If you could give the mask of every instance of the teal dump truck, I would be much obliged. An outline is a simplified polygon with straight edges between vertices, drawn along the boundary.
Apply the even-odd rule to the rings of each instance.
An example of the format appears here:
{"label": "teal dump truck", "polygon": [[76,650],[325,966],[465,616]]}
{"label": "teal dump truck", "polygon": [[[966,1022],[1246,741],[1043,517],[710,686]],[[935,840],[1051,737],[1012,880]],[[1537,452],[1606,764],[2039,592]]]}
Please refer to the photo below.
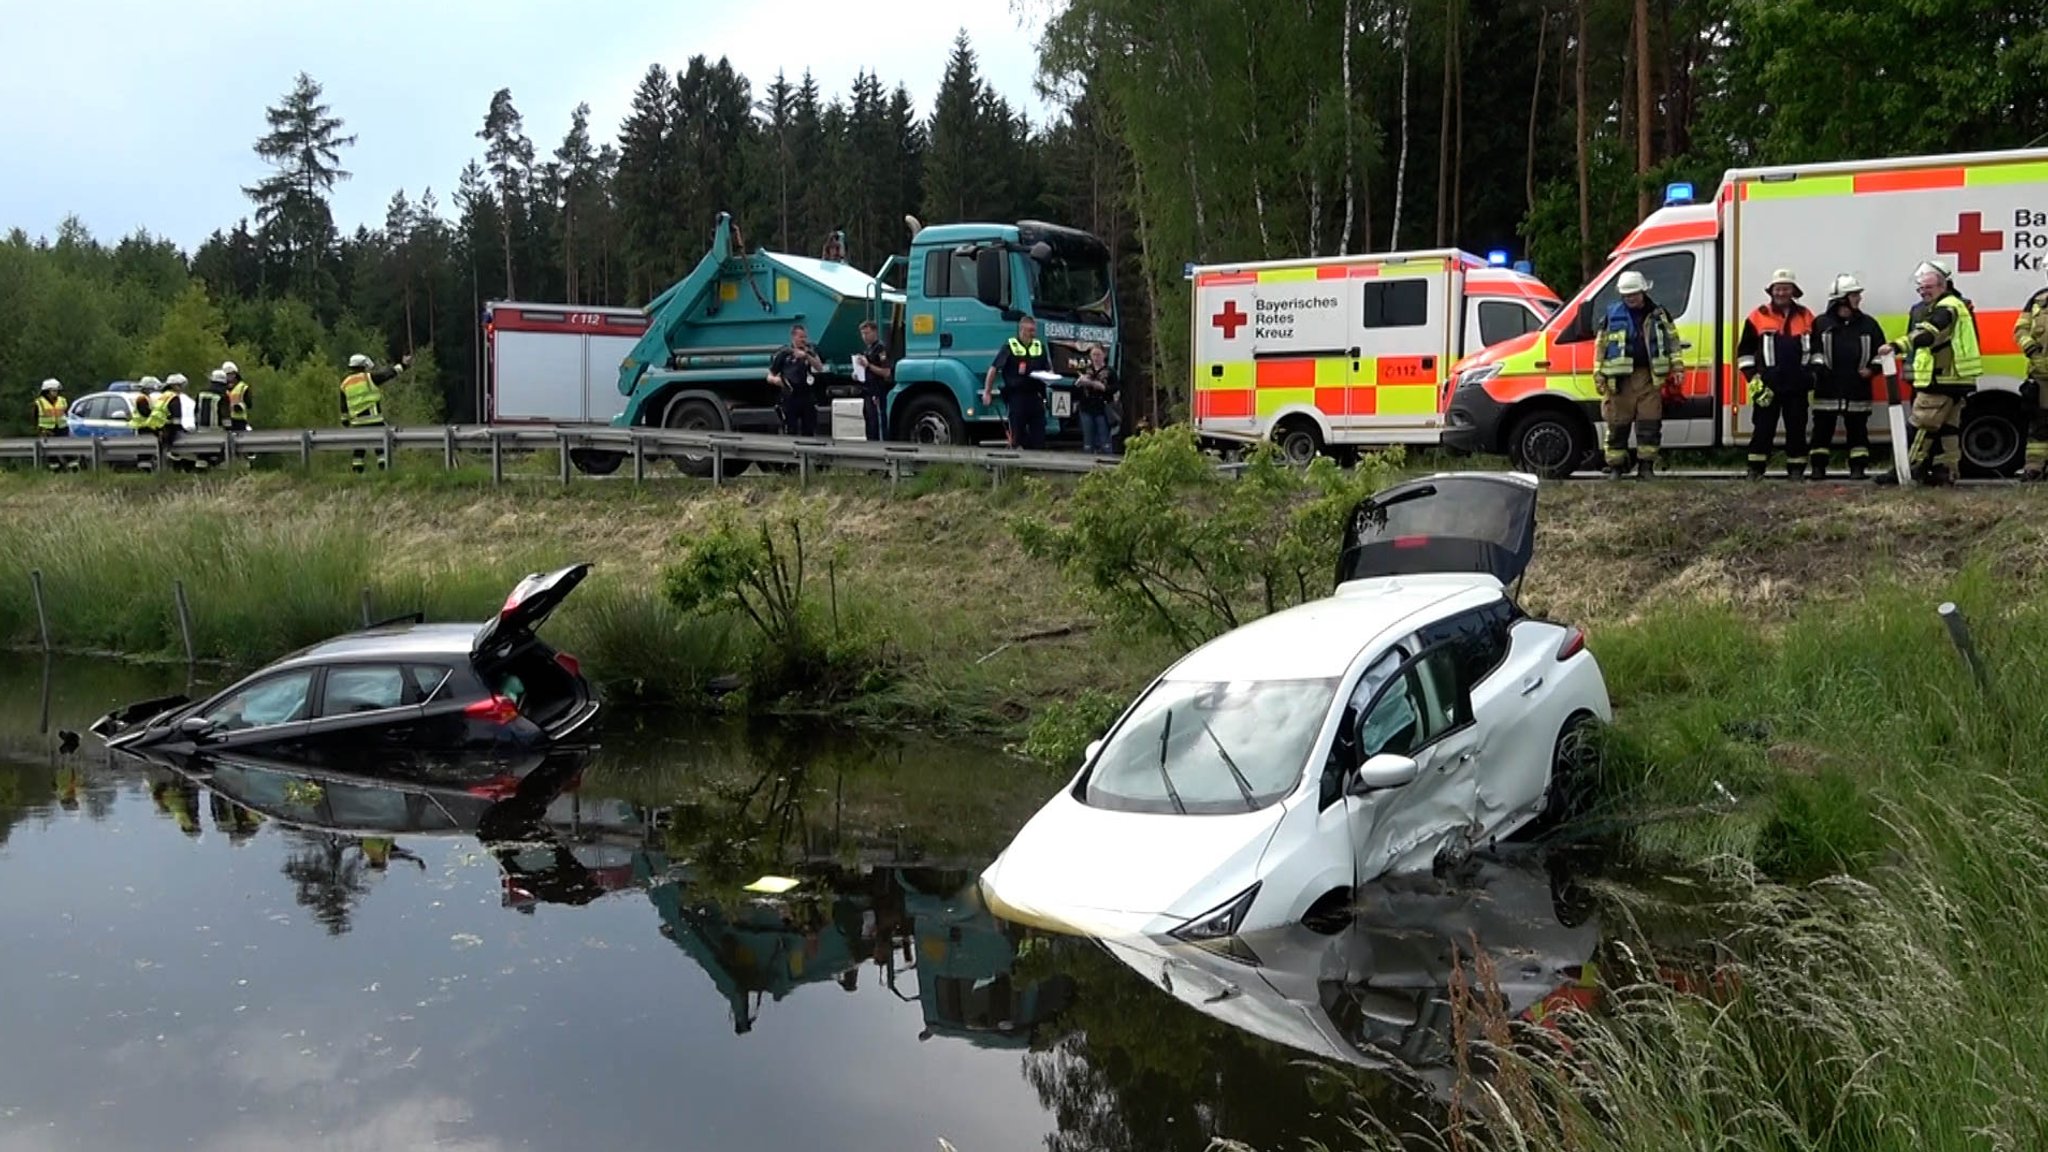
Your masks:
{"label": "teal dump truck", "polygon": [[[1089,343],[1104,344],[1112,367],[1120,364],[1119,325],[1109,249],[1091,234],[1046,223],[921,225],[912,217],[910,252],[894,255],[873,275],[841,262],[756,250],[748,253],[730,216],[719,215],[710,250],[691,273],[645,306],[649,328],[620,366],[618,388],[629,399],[613,426],[772,433],[779,427],[777,388],[766,380],[770,357],[787,342],[790,325],[803,322],[826,367],[822,382],[828,397],[860,394],[851,372],[862,319],[874,319],[896,358],[895,384],[885,403],[884,426],[891,440],[960,445],[1002,436],[1003,405],[980,402],[985,372],[1023,315],[1033,315],[1059,380],[1046,404],[1049,438],[1072,424],[1072,384]],[[686,473],[709,474],[707,454],[684,454],[678,462]],[[578,460],[593,472],[617,466],[618,458],[598,459]],[[821,413],[820,428],[830,427],[829,413]]]}

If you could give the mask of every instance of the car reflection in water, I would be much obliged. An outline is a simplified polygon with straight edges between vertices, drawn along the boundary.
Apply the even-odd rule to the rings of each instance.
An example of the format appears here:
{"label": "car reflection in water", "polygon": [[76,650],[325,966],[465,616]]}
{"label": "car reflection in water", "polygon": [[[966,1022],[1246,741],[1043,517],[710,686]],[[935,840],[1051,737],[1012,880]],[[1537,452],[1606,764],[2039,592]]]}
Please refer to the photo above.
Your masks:
{"label": "car reflection in water", "polygon": [[[1299,925],[1242,936],[1228,943],[1204,945],[1145,935],[1097,941],[1123,964],[1182,1003],[1222,1023],[1312,1056],[1385,1075],[1441,1102],[1452,1099],[1457,1052],[1451,992],[1457,972],[1480,999],[1489,992],[1477,982],[1475,952],[1488,958],[1505,1016],[1539,1021],[1564,1006],[1592,1007],[1602,933],[1597,919],[1581,903],[1582,895],[1554,862],[1526,856],[1481,858],[1475,876],[1460,879],[1396,878],[1365,887],[1346,927],[1333,934]],[[1481,1021],[1471,1021],[1467,1040],[1476,1040]]]}
{"label": "car reflection in water", "polygon": [[138,749],[113,753],[117,763],[141,769],[160,812],[196,839],[206,789],[215,826],[233,845],[269,826],[294,844],[284,867],[303,904],[335,935],[348,930],[352,906],[368,891],[364,874],[422,860],[399,840],[474,836],[500,865],[503,906],[530,915],[542,904],[577,906],[617,893],[643,891],[661,919],[659,931],[701,967],[731,1006],[735,1034],[751,1032],[765,1000],[780,1001],[802,985],[830,982],[856,992],[866,963],[899,999],[920,1003],[923,1039],[944,1035],[985,1047],[1022,1047],[1073,998],[1073,978],[1061,973],[1019,981],[1013,970],[1020,956],[1047,941],[997,919],[980,903],[975,870],[881,865],[857,869],[824,862],[794,865],[773,892],[709,882],[693,865],[669,857],[667,810],[584,793],[580,783],[590,750],[542,752],[517,761],[421,757],[320,763],[243,754],[178,754]]}

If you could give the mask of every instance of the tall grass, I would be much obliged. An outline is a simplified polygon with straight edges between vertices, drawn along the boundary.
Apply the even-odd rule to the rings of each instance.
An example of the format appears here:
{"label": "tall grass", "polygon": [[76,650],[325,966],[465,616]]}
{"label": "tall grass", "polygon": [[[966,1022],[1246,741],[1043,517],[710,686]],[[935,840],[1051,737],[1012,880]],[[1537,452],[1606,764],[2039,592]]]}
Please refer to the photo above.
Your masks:
{"label": "tall grass", "polygon": [[[1479,1027],[1464,1037],[1465,1054],[1496,1069],[1460,1082],[1461,1109],[1434,1138],[1404,1140],[1367,1121],[1358,1132],[1362,1145],[1480,1149],[1747,1149],[1812,1151],[2048,1148],[2048,714],[2048,607],[1966,573],[1946,593],[1892,588],[1853,608],[1814,608],[1770,633],[1729,611],[1702,609],[1600,636],[1598,649],[1623,711],[1604,782],[1612,812],[1660,809],[1688,814],[1626,834],[1636,853],[1710,865],[1728,887],[1709,910],[1729,960],[1713,981],[1678,985],[1637,933],[1601,969],[1607,1007],[1553,1032],[1490,1011],[1483,978],[1459,999]],[[1994,679],[1990,693],[1979,691],[1950,645],[1933,607],[1948,596],[1965,606]],[[1717,780],[1737,802],[1711,804]]]}

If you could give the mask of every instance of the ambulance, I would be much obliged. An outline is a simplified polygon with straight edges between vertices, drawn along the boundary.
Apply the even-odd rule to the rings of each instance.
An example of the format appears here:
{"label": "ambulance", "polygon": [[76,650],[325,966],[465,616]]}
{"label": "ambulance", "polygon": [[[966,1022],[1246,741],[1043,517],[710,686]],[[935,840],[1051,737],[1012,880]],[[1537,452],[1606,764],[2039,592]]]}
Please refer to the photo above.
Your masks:
{"label": "ambulance", "polygon": [[[1456,365],[1442,444],[1453,452],[1504,454],[1519,468],[1554,478],[1597,465],[1602,435],[1594,380],[1595,330],[1615,298],[1620,275],[1635,271],[1652,281],[1650,297],[1669,312],[1686,347],[1683,399],[1664,408],[1663,448],[1727,448],[1745,445],[1753,427],[1745,384],[1733,363],[1745,315],[1766,299],[1766,283],[1776,268],[1791,268],[1806,288],[1802,303],[1820,314],[1835,276],[1853,273],[1865,288],[1863,306],[1892,338],[1903,335],[1916,295],[1911,277],[1922,260],[1941,259],[1956,273],[1955,286],[1973,306],[1985,369],[1965,410],[1961,445],[1965,475],[2009,475],[2024,462],[2024,422],[2016,392],[2026,372],[2012,332],[2027,298],[2048,283],[2048,149],[1730,170],[1710,203],[1695,203],[1691,185],[1670,185],[1664,206],[1645,219],[1611,254],[1608,266],[1538,330],[1489,347]],[[1886,385],[1873,383],[1872,442],[1887,444]]]}
{"label": "ambulance", "polygon": [[1510,269],[1503,251],[1484,259],[1456,248],[1424,251],[1192,267],[1193,424],[1205,442],[1240,445],[1272,439],[1292,461],[1305,462],[1329,448],[1438,443],[1443,431],[1441,404],[1449,369],[1460,357],[1540,328],[1560,306],[1559,296],[1521,265]]}

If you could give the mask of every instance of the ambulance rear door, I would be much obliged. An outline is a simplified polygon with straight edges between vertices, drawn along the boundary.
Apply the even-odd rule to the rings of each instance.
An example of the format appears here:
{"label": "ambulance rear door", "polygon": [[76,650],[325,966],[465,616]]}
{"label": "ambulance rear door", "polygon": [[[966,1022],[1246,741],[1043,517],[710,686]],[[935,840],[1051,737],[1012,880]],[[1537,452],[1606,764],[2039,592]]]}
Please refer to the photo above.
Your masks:
{"label": "ambulance rear door", "polygon": [[1352,339],[1354,354],[1347,393],[1346,442],[1376,444],[1436,442],[1441,433],[1440,385],[1456,357],[1454,334],[1461,321],[1459,296],[1463,277],[1444,257],[1392,258],[1355,270],[1352,277]]}

